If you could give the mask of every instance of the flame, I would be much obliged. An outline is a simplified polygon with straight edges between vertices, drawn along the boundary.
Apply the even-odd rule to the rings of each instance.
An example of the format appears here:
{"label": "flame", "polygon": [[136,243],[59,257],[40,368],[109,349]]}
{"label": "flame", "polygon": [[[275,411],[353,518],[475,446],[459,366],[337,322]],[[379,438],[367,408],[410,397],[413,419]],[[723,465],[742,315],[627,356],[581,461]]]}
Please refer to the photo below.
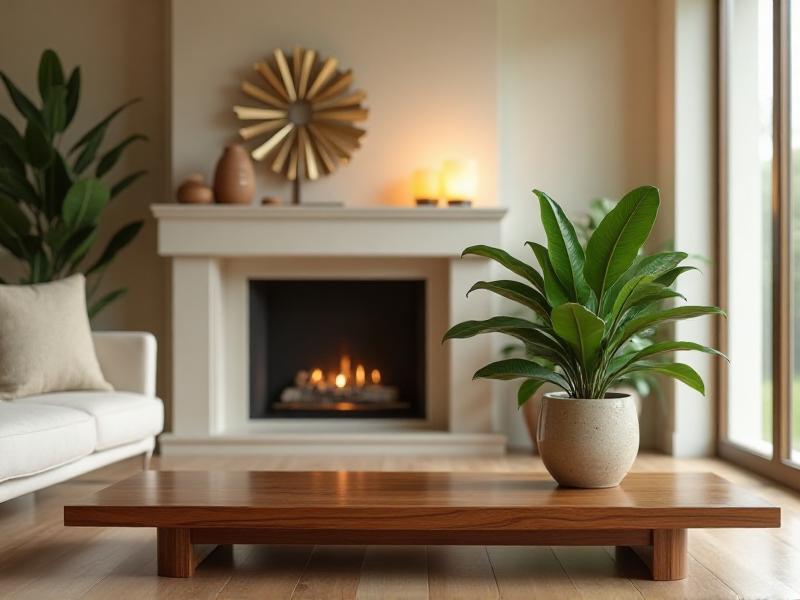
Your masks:
{"label": "flame", "polygon": [[380,384],[381,380],[381,374],[379,370],[377,369],[373,369],[370,374],[371,382],[375,385],[376,385]]}
{"label": "flame", "polygon": [[349,356],[345,354],[341,356],[340,361],[340,367],[339,372],[345,376],[346,380],[350,380],[351,376],[351,361]]}
{"label": "flame", "polygon": [[363,365],[359,364],[356,368],[355,375],[355,379],[357,387],[363,387],[366,381],[366,377],[365,370]]}
{"label": "flame", "polygon": [[311,371],[310,377],[310,384],[316,385],[322,382],[323,378],[323,373],[321,369],[316,368]]}
{"label": "flame", "polygon": [[347,382],[345,375],[343,373],[339,373],[336,377],[335,380],[335,384],[337,388],[344,388]]}

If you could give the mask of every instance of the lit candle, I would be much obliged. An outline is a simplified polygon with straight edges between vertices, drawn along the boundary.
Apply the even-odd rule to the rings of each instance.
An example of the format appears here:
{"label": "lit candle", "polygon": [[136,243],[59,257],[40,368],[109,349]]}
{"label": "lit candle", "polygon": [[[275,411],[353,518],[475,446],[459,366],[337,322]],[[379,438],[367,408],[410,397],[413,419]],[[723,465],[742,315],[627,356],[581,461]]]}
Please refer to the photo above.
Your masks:
{"label": "lit candle", "polygon": [[317,385],[322,382],[323,378],[323,374],[322,369],[316,368],[312,370],[310,377],[310,383],[313,385]]}
{"label": "lit candle", "polygon": [[344,374],[340,373],[336,376],[335,380],[335,384],[337,388],[341,389],[345,387],[346,383],[346,378]]}
{"label": "lit candle", "polygon": [[441,173],[441,181],[442,193],[449,206],[470,206],[477,195],[477,163],[473,160],[451,159],[444,161]]}
{"label": "lit candle", "polygon": [[345,383],[351,380],[351,364],[350,357],[345,354],[340,359],[340,373],[344,375],[345,379]]}
{"label": "lit candle", "polygon": [[437,206],[440,195],[440,175],[437,169],[430,168],[422,168],[414,171],[412,175],[412,187],[415,200],[418,206]]}
{"label": "lit candle", "polygon": [[364,387],[366,379],[365,370],[363,365],[359,364],[356,368],[355,373],[355,379],[357,387]]}
{"label": "lit candle", "polygon": [[379,385],[381,381],[381,374],[379,370],[377,369],[373,369],[370,374],[371,382],[375,385]]}

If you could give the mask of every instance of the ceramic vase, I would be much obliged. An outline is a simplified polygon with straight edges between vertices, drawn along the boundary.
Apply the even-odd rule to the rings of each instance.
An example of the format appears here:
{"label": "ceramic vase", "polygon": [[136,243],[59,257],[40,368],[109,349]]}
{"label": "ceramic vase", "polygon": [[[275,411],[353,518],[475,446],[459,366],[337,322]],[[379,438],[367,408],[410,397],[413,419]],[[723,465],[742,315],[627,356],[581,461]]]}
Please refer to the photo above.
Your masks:
{"label": "ceramic vase", "polygon": [[195,204],[205,204],[212,203],[214,198],[213,190],[209,186],[205,184],[203,176],[199,174],[192,174],[186,178],[178,188],[176,195],[178,203]]}
{"label": "ceramic vase", "polygon": [[611,392],[603,399],[576,399],[568,397],[564,392],[545,393],[542,398],[537,430],[537,441],[539,452],[546,469],[561,486],[583,488],[606,488],[618,485],[631,468],[639,449],[639,427],[635,402],[631,395]]}
{"label": "ceramic vase", "polygon": [[216,166],[214,181],[214,193],[216,201],[220,203],[241,204],[247,204],[251,203],[255,194],[255,175],[252,162],[245,148],[239,144],[228,144]]}

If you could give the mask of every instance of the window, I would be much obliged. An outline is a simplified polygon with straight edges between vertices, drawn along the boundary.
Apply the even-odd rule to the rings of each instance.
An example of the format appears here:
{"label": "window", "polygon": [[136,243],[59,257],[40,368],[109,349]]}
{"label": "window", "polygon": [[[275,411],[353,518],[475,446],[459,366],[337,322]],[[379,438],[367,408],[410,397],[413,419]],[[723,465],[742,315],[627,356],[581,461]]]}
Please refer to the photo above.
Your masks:
{"label": "window", "polygon": [[719,454],[800,488],[800,358],[800,295],[800,255],[800,0],[721,0],[720,5],[720,192],[722,224],[720,255],[723,265],[721,297],[729,316],[721,341],[732,362],[722,369]]}

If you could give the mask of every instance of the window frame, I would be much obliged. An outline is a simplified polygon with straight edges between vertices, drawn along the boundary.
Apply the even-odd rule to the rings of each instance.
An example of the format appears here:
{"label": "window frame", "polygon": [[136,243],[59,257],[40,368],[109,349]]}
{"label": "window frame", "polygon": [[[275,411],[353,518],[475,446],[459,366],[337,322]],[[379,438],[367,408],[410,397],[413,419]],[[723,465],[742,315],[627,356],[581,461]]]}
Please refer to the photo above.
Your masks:
{"label": "window frame", "polygon": [[[800,490],[800,464],[791,462],[791,439],[790,434],[793,351],[792,344],[792,266],[791,262],[790,125],[790,0],[773,0],[773,144],[771,213],[772,217],[772,372],[773,436],[771,457],[728,439],[728,403],[730,391],[728,384],[728,363],[719,360],[717,388],[719,392],[717,417],[717,451],[721,457]],[[727,118],[728,68],[727,55],[730,27],[730,8],[733,0],[718,0],[718,179],[718,217],[720,226],[717,242],[719,304],[725,310],[728,306],[728,143]],[[722,324],[718,330],[719,346],[725,353],[728,347],[727,324]],[[800,397],[796,402],[800,411]]]}

